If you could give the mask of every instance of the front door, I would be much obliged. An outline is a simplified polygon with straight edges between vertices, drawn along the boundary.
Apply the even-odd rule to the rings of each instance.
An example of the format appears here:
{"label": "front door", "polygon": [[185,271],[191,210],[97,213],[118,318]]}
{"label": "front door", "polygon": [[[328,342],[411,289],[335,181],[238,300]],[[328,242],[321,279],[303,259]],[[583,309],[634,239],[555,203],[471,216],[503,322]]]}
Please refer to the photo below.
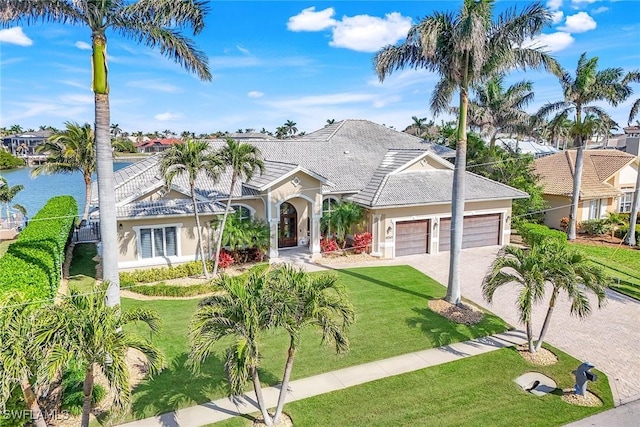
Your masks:
{"label": "front door", "polygon": [[280,218],[278,247],[288,247],[297,246],[297,222],[298,224],[297,212],[293,205],[285,201],[280,207]]}

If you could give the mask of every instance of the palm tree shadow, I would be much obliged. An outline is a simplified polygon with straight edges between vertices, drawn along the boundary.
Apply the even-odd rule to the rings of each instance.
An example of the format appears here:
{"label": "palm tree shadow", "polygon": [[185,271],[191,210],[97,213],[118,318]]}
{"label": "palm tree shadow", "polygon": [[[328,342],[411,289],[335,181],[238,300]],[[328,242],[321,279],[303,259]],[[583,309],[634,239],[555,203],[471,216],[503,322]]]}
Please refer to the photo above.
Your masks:
{"label": "palm tree shadow", "polygon": [[352,270],[346,269],[341,269],[340,273],[352,276],[358,279],[377,285],[396,291],[405,293],[422,298],[429,299],[435,298],[435,296],[425,294],[418,292],[392,284],[391,283],[379,280],[374,277],[358,273]]}

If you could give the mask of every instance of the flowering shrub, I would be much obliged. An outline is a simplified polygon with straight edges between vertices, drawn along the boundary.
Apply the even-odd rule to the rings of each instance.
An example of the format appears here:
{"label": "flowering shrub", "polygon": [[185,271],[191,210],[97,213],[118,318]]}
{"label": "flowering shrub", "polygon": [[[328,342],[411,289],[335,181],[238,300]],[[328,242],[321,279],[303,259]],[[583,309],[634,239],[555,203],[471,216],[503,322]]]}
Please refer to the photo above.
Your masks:
{"label": "flowering shrub", "polygon": [[366,233],[354,234],[353,237],[353,246],[355,254],[367,253],[370,251],[370,247],[372,239],[371,233],[365,232]]}
{"label": "flowering shrub", "polygon": [[336,241],[332,239],[324,239],[320,241],[321,252],[333,252],[339,250],[339,249],[338,245]]}
{"label": "flowering shrub", "polygon": [[219,262],[219,268],[225,269],[226,268],[232,265],[235,261],[233,255],[229,252],[225,250],[221,250],[218,260]]}

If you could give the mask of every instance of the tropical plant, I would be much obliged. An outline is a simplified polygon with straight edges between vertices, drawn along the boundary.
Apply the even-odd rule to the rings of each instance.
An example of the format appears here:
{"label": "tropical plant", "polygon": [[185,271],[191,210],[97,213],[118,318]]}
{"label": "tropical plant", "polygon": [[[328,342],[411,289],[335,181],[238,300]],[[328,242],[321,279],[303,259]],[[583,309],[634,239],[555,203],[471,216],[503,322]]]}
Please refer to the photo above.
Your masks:
{"label": "tropical plant", "polygon": [[6,178],[0,176],[0,203],[4,204],[6,211],[6,218],[9,222],[10,218],[10,207],[11,203],[18,193],[24,189],[24,186],[19,184],[14,186],[10,186]]}
{"label": "tropical plant", "polygon": [[163,152],[161,156],[160,165],[161,173],[165,181],[168,188],[170,188],[173,181],[176,177],[183,175],[189,183],[190,193],[193,205],[193,210],[198,236],[198,248],[203,268],[203,272],[206,278],[209,278],[203,246],[203,240],[195,188],[196,181],[198,177],[203,175],[215,181],[218,180],[224,166],[223,160],[209,149],[208,143],[203,141],[188,141],[183,144],[175,144],[169,149]]}
{"label": "tropical plant", "polygon": [[409,127],[409,128],[414,135],[418,137],[423,137],[426,131],[427,125],[426,123],[427,119],[426,117],[422,118],[418,118],[417,116],[412,116],[411,118],[413,122]]}
{"label": "tropical plant", "polygon": [[23,160],[19,158],[14,156],[9,152],[0,149],[0,170],[7,169],[11,169],[21,167],[25,164]]}
{"label": "tropical plant", "polygon": [[287,120],[283,126],[284,129],[289,137],[293,137],[298,131],[298,128],[296,127],[296,123],[291,120]]}
{"label": "tropical plant", "polygon": [[598,71],[598,56],[588,59],[583,52],[578,61],[574,78],[564,69],[559,78],[564,94],[564,99],[558,102],[548,103],[541,107],[537,114],[541,118],[556,112],[556,117],[568,117],[572,112],[575,116],[571,133],[574,138],[574,145],[576,149],[573,183],[572,200],[569,218],[568,240],[576,240],[576,225],[584,159],[584,148],[586,140],[593,134],[594,126],[593,121],[585,120],[583,113],[611,120],[602,107],[592,104],[603,100],[614,106],[623,101],[630,95],[631,90],[627,82],[623,81],[623,73],[622,68],[609,68]]}
{"label": "tropical plant", "polygon": [[327,119],[326,121],[327,125],[331,125],[335,123],[335,119]]}
{"label": "tropical plant", "polygon": [[112,141],[112,145],[114,152],[125,153],[136,153],[137,149],[134,143],[126,138],[117,138]]}
{"label": "tropical plant", "polygon": [[[636,83],[640,83],[640,69],[636,70],[626,73],[628,74],[624,77],[623,84]],[[633,102],[633,103],[629,113],[628,121],[628,125],[630,125],[637,115],[640,110],[640,97]]]}
{"label": "tropical plant", "polygon": [[116,138],[122,133],[122,129],[120,128],[118,124],[111,124],[110,127],[110,133],[112,138]]}
{"label": "tropical plant", "polygon": [[[630,218],[636,218],[640,209],[640,172],[637,176]],[[631,246],[635,246],[637,244],[636,235],[636,220],[631,220],[629,226],[629,233],[627,234],[626,243]],[[640,108],[640,97],[634,101],[627,120],[629,125],[637,115]],[[630,82],[640,83],[640,70],[636,70],[628,73],[624,79],[624,83],[632,83]]]}
{"label": "tropical plant", "polygon": [[63,297],[61,305],[49,306],[43,316],[47,321],[41,324],[37,334],[40,340],[52,343],[51,348],[44,354],[43,361],[44,368],[50,378],[56,377],[63,369],[75,366],[79,363],[86,367],[83,388],[84,392],[81,423],[82,427],[88,427],[91,409],[96,368],[104,374],[113,393],[114,399],[111,407],[117,411],[126,409],[131,399],[131,388],[126,356],[127,350],[131,348],[138,350],[146,356],[147,364],[151,374],[159,372],[163,364],[163,357],[158,349],[149,341],[127,332],[124,326],[134,322],[141,322],[147,325],[151,332],[157,332],[161,324],[157,313],[142,307],[122,312],[120,306],[110,307],[106,305],[107,284],[103,284],[88,293],[81,293],[71,288],[70,295]]}
{"label": "tropical plant", "polygon": [[483,135],[489,138],[490,148],[495,146],[496,137],[499,132],[519,133],[529,128],[530,116],[524,109],[534,98],[533,85],[530,81],[521,81],[514,84],[505,89],[504,84],[504,76],[500,75],[474,86],[475,98],[469,102],[469,123],[480,129]]}
{"label": "tropical plant", "polygon": [[361,206],[352,201],[341,201],[326,215],[322,217],[323,230],[328,230],[329,229],[333,230],[343,249],[346,247],[346,242],[347,234],[351,232],[354,226],[359,226],[365,218],[366,212]]}
{"label": "tropical plant", "polygon": [[73,173],[77,171],[82,174],[85,186],[85,204],[82,219],[87,221],[91,200],[91,180],[96,168],[96,156],[93,131],[89,122],[82,125],[75,122],[65,122],[66,130],[54,134],[36,148],[36,153],[45,153],[47,157],[45,162],[32,169],[31,176],[36,177],[42,174]]}
{"label": "tropical plant", "polygon": [[0,297],[0,414],[4,410],[16,387],[20,388],[27,408],[30,412],[34,424],[38,427],[48,427],[34,391],[34,383],[41,358],[41,352],[39,344],[36,340],[36,326],[41,318],[39,314],[39,309],[28,301],[20,293],[6,293]]}
{"label": "tropical plant", "polygon": [[132,1],[85,1],[63,0],[54,2],[42,1],[0,0],[0,25],[7,27],[22,22],[29,24],[39,21],[66,23],[88,27],[91,33],[92,43],[92,86],[95,102],[95,132],[96,158],[102,251],[103,278],[112,285],[107,295],[109,304],[113,306],[119,304],[118,254],[119,250],[116,226],[116,211],[110,126],[109,90],[107,64],[107,30],[111,29],[123,36],[140,42],[152,48],[158,48],[160,53],[179,63],[189,71],[195,72],[202,80],[211,80],[212,76],[208,68],[206,55],[196,49],[192,41],[181,34],[181,30],[190,30],[195,35],[203,31],[206,6],[202,1],[177,2],[144,0]]}
{"label": "tropical plant", "polygon": [[264,170],[264,164],[260,150],[251,144],[239,142],[227,137],[226,144],[218,151],[217,155],[222,163],[223,167],[231,169],[231,181],[229,189],[229,195],[222,221],[218,230],[216,250],[214,261],[214,268],[213,275],[217,275],[219,257],[225,225],[231,205],[231,201],[236,190],[237,179],[249,181],[257,170],[261,175]]}
{"label": "tropical plant", "polygon": [[332,344],[335,348],[336,353],[344,353],[349,351],[349,342],[347,336],[347,330],[355,322],[355,312],[353,307],[349,302],[344,288],[338,281],[337,276],[328,274],[318,275],[312,275],[299,268],[286,264],[281,267],[273,270],[273,277],[268,288],[269,300],[274,301],[271,306],[273,324],[284,328],[289,336],[289,344],[283,377],[280,387],[279,397],[273,419],[273,425],[280,423],[296,352],[300,347],[303,330],[312,327],[317,329],[321,334],[321,343],[326,344]]}
{"label": "tropical plant", "polygon": [[284,139],[286,136],[288,132],[286,128],[283,126],[281,126],[276,128],[275,135],[277,139]]}
{"label": "tropical plant", "polygon": [[492,16],[494,0],[464,0],[461,10],[456,14],[437,12],[410,28],[406,41],[399,46],[387,46],[377,53],[374,59],[376,73],[382,81],[395,70],[406,68],[425,68],[439,74],[441,78],[436,85],[431,98],[431,109],[436,114],[448,110],[451,99],[455,92],[459,93],[456,157],[456,165],[453,178],[451,244],[448,289],[445,299],[450,303],[459,304],[461,300],[459,268],[462,239],[464,207],[467,128],[467,118],[470,87],[514,68],[541,67],[558,74],[560,68],[556,61],[544,52],[542,48],[526,47],[525,43],[553,21],[551,12],[540,3],[534,3],[524,8],[519,14],[516,8],[509,9],[493,21]]}

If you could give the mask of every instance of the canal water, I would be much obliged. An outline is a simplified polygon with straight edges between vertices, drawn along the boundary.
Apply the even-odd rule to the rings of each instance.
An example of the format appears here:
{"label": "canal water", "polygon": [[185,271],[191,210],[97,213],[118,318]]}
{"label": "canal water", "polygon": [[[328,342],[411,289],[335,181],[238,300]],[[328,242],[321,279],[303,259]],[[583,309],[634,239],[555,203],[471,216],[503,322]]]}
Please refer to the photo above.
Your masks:
{"label": "canal water", "polygon": [[[12,204],[19,204],[23,206],[27,209],[27,214],[30,218],[37,213],[51,197],[59,195],[70,195],[74,197],[78,203],[79,213],[80,215],[84,208],[85,196],[85,190],[84,181],[81,173],[77,172],[62,174],[41,175],[35,178],[30,178],[31,166],[17,169],[0,170],[0,176],[4,177],[8,182],[11,187],[20,184],[25,187],[13,200]],[[114,164],[114,172],[132,163],[129,162],[119,162]]]}

